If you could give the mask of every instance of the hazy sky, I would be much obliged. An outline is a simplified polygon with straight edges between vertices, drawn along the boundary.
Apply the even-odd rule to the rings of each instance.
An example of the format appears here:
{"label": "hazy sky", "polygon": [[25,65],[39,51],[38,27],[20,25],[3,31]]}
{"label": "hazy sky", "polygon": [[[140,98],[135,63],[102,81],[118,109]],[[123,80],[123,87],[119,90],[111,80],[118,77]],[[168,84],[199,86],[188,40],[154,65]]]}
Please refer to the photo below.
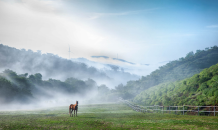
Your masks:
{"label": "hazy sky", "polygon": [[[162,65],[168,62],[185,56],[188,52],[213,46],[218,44],[218,0],[0,0],[0,43],[20,49],[23,48],[35,51],[40,50],[44,53],[53,53],[65,58],[69,58],[69,44],[71,48],[71,58],[76,58],[83,57],[97,62],[114,64],[135,70],[135,74],[145,75]],[[116,60],[117,56],[119,60]]]}

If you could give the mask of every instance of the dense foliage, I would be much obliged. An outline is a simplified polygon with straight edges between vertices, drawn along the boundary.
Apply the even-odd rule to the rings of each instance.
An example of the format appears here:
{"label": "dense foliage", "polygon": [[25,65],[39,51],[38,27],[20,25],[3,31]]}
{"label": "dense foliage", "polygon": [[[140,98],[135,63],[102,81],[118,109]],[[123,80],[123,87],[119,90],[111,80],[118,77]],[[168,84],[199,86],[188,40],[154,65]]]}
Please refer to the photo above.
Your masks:
{"label": "dense foliage", "polygon": [[217,64],[215,65],[214,65],[209,68],[204,69],[204,70],[197,74],[196,74],[190,78],[178,81],[165,83],[152,87],[142,92],[134,98],[134,101],[144,105],[166,105],[164,106],[173,105],[197,105],[201,106],[208,105],[218,105],[218,64]]}
{"label": "dense foliage", "polygon": [[4,73],[0,73],[0,103],[10,103],[14,101],[22,103],[27,103],[32,100],[37,100],[37,97],[45,97],[49,98],[49,96],[52,98],[48,93],[45,93],[48,91],[52,93],[62,93],[66,95],[68,94],[71,95],[77,94],[78,95],[83,95],[87,93],[88,91],[97,90],[97,85],[95,81],[91,79],[85,80],[87,81],[80,80],[73,78],[69,78],[64,81],[65,82],[58,80],[52,79],[46,80],[42,80],[42,76],[39,72],[33,75],[28,75],[27,73],[19,75],[15,72],[11,70],[6,70],[2,72]]}
{"label": "dense foliage", "polygon": [[116,87],[116,89],[114,90],[116,94],[119,94],[122,98],[127,99],[131,99],[144,90],[149,89],[149,88],[162,83],[171,82],[185,79],[186,78],[190,77],[202,71],[202,70],[218,63],[218,46],[213,46],[215,47],[207,48],[204,50],[197,50],[195,54],[193,52],[189,52],[186,56],[185,58],[181,58],[178,60],[172,61],[163,66],[159,67],[160,68],[154,71],[149,75],[145,76],[144,77],[143,75],[141,79],[135,81],[131,81],[127,82],[127,85],[123,86],[122,84]]}

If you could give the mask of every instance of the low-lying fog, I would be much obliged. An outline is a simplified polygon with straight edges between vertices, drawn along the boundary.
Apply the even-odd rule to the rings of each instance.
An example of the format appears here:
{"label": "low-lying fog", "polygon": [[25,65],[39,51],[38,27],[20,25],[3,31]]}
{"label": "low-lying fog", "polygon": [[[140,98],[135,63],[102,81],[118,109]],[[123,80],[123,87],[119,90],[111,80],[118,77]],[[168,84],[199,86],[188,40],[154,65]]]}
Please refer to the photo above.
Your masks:
{"label": "low-lying fog", "polygon": [[[29,103],[21,103],[14,101],[13,101],[9,103],[1,104],[0,107],[0,111],[7,111],[22,110],[26,110],[43,109],[53,107],[67,106],[66,110],[67,109],[70,104],[75,104],[77,100],[79,105],[94,104],[103,103],[105,104],[110,102],[107,102],[99,100],[97,91],[92,91],[83,95],[75,94],[73,95],[57,92],[52,91],[54,92],[48,91],[47,90],[46,95],[42,95],[38,94],[39,95],[34,95],[34,99],[31,99],[27,102]],[[116,102],[115,100],[114,102]]]}
{"label": "low-lying fog", "polygon": [[[32,75],[24,74],[20,74],[8,69],[0,73],[0,110],[9,110],[30,109],[34,109],[50,107],[59,106],[68,106],[71,104],[75,104],[78,100],[80,105],[83,104],[90,104],[110,101],[114,102],[117,100],[107,100],[106,94],[110,92],[109,88],[105,85],[98,85],[93,79],[82,80],[74,78],[68,78],[64,81],[59,80],[55,79],[43,80],[41,74],[37,73]],[[112,97],[115,99],[118,97],[114,96]]]}

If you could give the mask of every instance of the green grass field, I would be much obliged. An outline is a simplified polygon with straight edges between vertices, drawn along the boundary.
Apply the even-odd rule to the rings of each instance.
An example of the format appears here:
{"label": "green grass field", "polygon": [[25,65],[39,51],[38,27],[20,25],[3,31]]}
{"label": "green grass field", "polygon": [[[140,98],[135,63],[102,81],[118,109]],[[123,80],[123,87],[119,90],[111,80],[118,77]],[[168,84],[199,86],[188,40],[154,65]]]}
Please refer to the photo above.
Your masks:
{"label": "green grass field", "polygon": [[96,105],[79,105],[78,117],[69,117],[68,110],[68,106],[64,107],[58,107],[46,109],[39,110],[17,111],[0,111],[0,129],[43,129],[81,129],[85,130],[96,129],[210,129],[215,130],[213,129],[218,129],[218,117],[208,116],[195,116],[167,114],[147,113],[143,114],[143,113],[133,111],[128,107],[124,105],[120,104],[100,104]]}

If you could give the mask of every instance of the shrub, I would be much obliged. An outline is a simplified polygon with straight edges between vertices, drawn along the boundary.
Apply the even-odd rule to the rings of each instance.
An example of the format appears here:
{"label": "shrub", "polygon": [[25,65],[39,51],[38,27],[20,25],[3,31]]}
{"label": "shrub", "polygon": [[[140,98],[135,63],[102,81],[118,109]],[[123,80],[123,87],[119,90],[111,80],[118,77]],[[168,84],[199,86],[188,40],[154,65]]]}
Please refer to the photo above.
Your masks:
{"label": "shrub", "polygon": [[198,89],[198,91],[202,91],[207,88],[208,88],[207,83],[203,83],[203,85],[202,83]]}

